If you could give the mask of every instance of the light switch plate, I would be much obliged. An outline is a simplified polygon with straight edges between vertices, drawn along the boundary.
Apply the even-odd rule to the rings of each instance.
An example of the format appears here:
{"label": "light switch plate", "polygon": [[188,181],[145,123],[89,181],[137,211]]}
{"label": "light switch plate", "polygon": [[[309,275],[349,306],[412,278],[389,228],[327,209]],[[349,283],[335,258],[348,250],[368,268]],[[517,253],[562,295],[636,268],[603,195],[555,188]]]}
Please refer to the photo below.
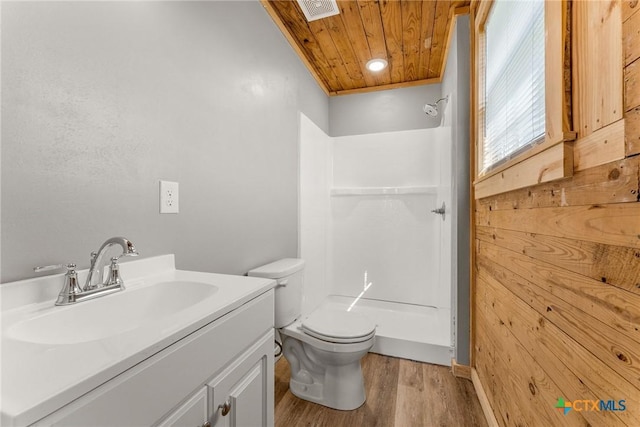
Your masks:
{"label": "light switch plate", "polygon": [[179,213],[179,184],[176,182],[164,181],[160,180],[160,191],[159,195],[160,205],[160,213],[167,213],[165,214],[175,213],[175,214]]}

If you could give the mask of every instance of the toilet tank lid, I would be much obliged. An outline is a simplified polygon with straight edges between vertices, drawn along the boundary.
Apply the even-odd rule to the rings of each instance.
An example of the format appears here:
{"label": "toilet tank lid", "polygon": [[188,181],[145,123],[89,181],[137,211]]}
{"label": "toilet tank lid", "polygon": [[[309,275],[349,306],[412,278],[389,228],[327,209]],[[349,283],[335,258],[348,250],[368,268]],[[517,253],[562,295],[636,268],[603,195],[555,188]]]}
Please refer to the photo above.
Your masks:
{"label": "toilet tank lid", "polygon": [[304,260],[295,258],[285,258],[253,269],[248,272],[248,276],[260,277],[274,279],[285,277],[293,274],[303,269],[304,265]]}

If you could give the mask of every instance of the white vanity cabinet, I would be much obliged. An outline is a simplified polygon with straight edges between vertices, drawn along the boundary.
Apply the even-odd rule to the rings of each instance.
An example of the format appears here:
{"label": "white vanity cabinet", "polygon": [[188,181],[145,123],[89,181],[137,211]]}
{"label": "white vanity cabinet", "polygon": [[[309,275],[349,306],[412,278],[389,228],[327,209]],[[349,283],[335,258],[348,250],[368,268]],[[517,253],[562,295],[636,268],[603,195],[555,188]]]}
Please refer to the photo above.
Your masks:
{"label": "white vanity cabinet", "polygon": [[204,426],[208,424],[215,426],[273,426],[274,394],[273,388],[274,350],[274,291],[271,289],[177,341],[91,391],[32,425],[87,426]]}

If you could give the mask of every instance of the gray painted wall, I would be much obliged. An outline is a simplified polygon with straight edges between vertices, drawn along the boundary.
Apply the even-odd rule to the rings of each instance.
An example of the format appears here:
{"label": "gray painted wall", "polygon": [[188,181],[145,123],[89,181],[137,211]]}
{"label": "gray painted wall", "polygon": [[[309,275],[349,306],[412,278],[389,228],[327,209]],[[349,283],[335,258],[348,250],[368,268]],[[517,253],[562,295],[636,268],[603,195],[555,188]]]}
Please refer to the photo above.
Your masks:
{"label": "gray painted wall", "polygon": [[468,15],[457,17],[454,35],[452,39],[444,77],[442,83],[443,95],[451,94],[452,109],[453,155],[454,187],[453,185],[454,203],[453,211],[454,219],[454,236],[457,248],[453,256],[454,263],[456,270],[453,276],[457,287],[456,300],[456,362],[466,365],[470,364],[469,353],[470,326],[469,319],[470,308],[469,303],[469,208],[469,169],[470,85],[470,44],[469,21]]}
{"label": "gray painted wall", "polygon": [[440,83],[421,86],[331,97],[329,101],[329,135],[333,137],[428,128],[440,126],[440,119],[427,116],[423,111],[424,104],[434,102],[439,99],[442,91]]}
{"label": "gray painted wall", "polygon": [[[2,282],[31,277],[33,265],[75,261],[81,269],[88,267],[89,253],[110,236],[122,235],[131,239],[144,257],[175,252],[178,268],[241,274],[255,266],[282,257],[297,255],[297,146],[299,109],[328,133],[328,100],[258,2],[221,2],[3,2],[1,19],[2,85]],[[158,214],[158,181],[162,179],[180,182],[180,213],[176,216]]]}

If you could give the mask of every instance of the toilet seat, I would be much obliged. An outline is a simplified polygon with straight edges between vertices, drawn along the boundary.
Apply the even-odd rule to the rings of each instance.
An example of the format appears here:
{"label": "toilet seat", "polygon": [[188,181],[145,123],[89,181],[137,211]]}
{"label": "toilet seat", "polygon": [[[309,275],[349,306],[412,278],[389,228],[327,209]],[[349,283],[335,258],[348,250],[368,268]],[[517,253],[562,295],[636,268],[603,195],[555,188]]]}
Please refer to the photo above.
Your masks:
{"label": "toilet seat", "polygon": [[376,325],[367,318],[359,314],[351,312],[334,310],[326,310],[318,309],[302,321],[302,330],[307,334],[318,339],[329,342],[338,343],[356,343],[366,341],[374,336]]}

